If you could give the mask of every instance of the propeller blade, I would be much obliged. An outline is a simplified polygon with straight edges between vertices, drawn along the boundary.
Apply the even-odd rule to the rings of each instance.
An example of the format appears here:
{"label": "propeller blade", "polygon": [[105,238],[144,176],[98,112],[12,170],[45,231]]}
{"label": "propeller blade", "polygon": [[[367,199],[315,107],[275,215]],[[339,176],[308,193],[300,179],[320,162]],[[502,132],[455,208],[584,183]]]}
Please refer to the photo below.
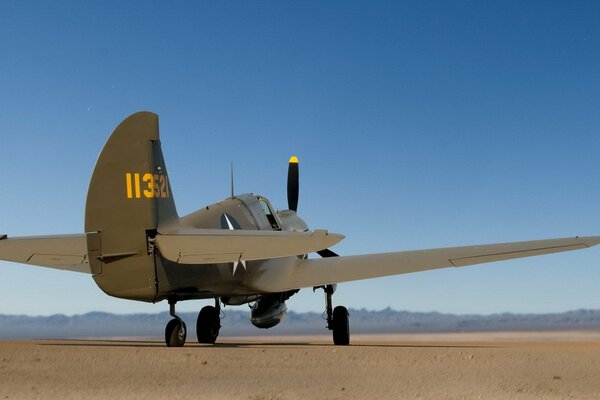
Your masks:
{"label": "propeller blade", "polygon": [[339,255],[329,249],[325,249],[323,250],[317,251],[317,254],[324,258],[333,257],[339,257]]}
{"label": "propeller blade", "polygon": [[299,174],[298,159],[296,156],[292,156],[289,160],[288,173],[287,187],[288,205],[289,210],[297,211],[299,192]]}

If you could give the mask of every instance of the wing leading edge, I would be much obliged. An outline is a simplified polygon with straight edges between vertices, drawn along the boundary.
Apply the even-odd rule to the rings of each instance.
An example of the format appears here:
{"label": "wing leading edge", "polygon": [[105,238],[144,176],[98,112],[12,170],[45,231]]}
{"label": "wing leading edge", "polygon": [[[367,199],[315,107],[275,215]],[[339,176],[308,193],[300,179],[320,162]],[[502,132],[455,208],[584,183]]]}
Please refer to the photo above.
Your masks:
{"label": "wing leading edge", "polygon": [[0,235],[0,260],[8,261],[51,268],[86,273],[91,273],[87,258],[87,246],[85,234],[77,234],[75,235],[41,236],[33,237],[27,237],[7,238],[6,235]]}
{"label": "wing leading edge", "polygon": [[600,236],[595,236],[493,244],[398,252],[301,260],[295,260],[293,264],[282,266],[272,266],[262,271],[255,281],[253,286],[268,292],[276,292],[300,288],[401,274],[450,267],[460,267],[469,265],[582,249],[600,244]]}

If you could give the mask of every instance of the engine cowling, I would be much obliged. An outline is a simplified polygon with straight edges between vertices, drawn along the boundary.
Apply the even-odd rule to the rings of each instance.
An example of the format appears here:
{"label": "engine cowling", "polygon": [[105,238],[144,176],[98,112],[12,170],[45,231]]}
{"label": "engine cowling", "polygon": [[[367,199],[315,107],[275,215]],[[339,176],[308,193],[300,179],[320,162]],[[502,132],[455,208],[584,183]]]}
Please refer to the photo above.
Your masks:
{"label": "engine cowling", "polygon": [[287,307],[284,300],[283,302],[279,297],[275,298],[271,297],[262,297],[254,303],[251,309],[250,318],[251,323],[258,328],[265,329],[271,328],[283,321],[287,312]]}
{"label": "engine cowling", "polygon": [[281,226],[283,230],[287,231],[304,232],[308,231],[308,227],[306,223],[297,215],[295,211],[289,210],[282,210],[277,212],[278,215],[281,222]]}

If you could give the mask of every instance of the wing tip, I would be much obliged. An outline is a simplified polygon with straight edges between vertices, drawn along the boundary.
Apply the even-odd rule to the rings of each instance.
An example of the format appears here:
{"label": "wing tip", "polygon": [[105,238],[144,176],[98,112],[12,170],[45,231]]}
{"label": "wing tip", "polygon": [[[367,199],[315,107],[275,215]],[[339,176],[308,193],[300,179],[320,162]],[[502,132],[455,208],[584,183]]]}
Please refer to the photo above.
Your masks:
{"label": "wing tip", "polygon": [[584,245],[588,247],[596,246],[596,245],[600,244],[600,236],[593,236],[581,237],[577,236],[576,239],[577,239]]}

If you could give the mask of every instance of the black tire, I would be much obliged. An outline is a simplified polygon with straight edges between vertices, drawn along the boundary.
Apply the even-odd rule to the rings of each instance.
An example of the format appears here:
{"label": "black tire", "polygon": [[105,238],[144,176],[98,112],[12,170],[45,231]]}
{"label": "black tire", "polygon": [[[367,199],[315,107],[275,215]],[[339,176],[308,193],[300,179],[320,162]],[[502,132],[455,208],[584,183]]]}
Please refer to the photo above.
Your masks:
{"label": "black tire", "polygon": [[349,314],[346,308],[342,306],[336,306],[333,311],[333,340],[335,345],[349,345],[350,338],[349,325]]}
{"label": "black tire", "polygon": [[185,344],[187,333],[186,325],[182,320],[176,319],[172,319],[167,325],[165,329],[165,342],[168,347],[181,347]]}
{"label": "black tire", "polygon": [[221,328],[219,311],[214,306],[206,306],[201,309],[198,315],[196,327],[197,338],[199,343],[214,344],[219,334],[220,326]]}

